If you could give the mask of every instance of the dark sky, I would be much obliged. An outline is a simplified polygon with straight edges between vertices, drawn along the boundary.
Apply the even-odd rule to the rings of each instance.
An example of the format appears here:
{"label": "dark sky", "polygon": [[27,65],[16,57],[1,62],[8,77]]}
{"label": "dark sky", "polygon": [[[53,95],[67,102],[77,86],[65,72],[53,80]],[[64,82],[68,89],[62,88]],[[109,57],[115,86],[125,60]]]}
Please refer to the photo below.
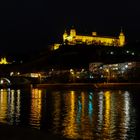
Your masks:
{"label": "dark sky", "polygon": [[54,41],[58,41],[60,40],[65,29],[68,29],[73,26],[77,29],[79,33],[90,33],[95,30],[102,35],[112,35],[117,36],[119,33],[122,26],[125,33],[126,37],[130,40],[135,38],[140,39],[140,8],[139,1],[133,0],[134,1],[122,0],[90,0],[67,0],[63,1],[57,0],[56,1],[52,0],[45,0],[47,1],[39,0],[4,0],[0,2],[0,36],[1,34],[0,49],[1,49],[0,54],[7,51],[19,52],[28,50],[31,51],[47,46],[46,44],[50,43]]}

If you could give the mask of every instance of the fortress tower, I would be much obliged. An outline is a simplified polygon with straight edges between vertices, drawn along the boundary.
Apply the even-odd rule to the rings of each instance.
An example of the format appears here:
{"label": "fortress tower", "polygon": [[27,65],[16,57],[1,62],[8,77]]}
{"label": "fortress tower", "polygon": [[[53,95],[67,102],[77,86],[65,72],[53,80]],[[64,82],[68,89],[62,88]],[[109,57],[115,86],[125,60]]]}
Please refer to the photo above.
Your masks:
{"label": "fortress tower", "polygon": [[65,42],[68,36],[67,31],[66,33],[66,29],[63,35],[63,42]]}
{"label": "fortress tower", "polygon": [[125,36],[123,32],[122,33],[122,28],[119,36],[119,46],[124,46],[125,44]]}

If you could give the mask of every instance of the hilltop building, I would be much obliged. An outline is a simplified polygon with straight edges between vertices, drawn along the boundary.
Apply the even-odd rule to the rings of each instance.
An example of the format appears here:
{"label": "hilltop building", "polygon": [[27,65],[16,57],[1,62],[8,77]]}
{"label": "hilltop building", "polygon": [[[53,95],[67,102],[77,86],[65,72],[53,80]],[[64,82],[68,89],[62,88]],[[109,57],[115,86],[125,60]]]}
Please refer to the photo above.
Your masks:
{"label": "hilltop building", "polygon": [[100,36],[96,33],[98,32],[92,32],[92,35],[77,35],[76,30],[77,29],[71,29],[69,34],[65,31],[63,35],[63,42],[68,44],[70,45],[83,44],[90,45],[94,44],[97,45],[110,46],[123,47],[125,44],[125,36],[123,32],[122,33],[122,29],[118,37],[112,37],[104,36]]}
{"label": "hilltop building", "polygon": [[[77,29],[70,29],[70,33],[69,34],[65,31],[63,35],[63,44],[72,45],[80,44],[91,45],[95,45],[108,46],[123,47],[125,44],[125,36],[122,30],[121,31],[118,37],[106,36],[100,36],[96,33],[98,32],[92,32],[92,34],[90,35],[77,35],[76,30]],[[55,50],[59,49],[60,45],[63,45],[61,44],[54,44],[51,46],[51,50]]]}

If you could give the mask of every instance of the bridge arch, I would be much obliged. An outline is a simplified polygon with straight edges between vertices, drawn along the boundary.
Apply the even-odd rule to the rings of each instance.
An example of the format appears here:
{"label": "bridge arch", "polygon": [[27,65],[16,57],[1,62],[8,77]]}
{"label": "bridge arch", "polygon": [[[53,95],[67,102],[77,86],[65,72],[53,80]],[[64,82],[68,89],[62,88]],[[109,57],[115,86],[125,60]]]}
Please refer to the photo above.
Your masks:
{"label": "bridge arch", "polygon": [[5,77],[1,78],[0,79],[0,85],[10,85],[11,83],[11,81],[7,78],[3,78]]}

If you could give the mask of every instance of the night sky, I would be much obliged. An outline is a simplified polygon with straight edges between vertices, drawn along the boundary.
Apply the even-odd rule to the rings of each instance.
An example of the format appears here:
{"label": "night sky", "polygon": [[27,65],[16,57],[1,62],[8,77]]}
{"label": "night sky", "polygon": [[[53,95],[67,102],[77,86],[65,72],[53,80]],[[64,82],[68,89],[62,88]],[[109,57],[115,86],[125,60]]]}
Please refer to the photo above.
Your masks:
{"label": "night sky", "polygon": [[110,0],[97,0],[86,0],[82,1],[78,0],[65,1],[55,0],[57,1],[51,0],[45,0],[47,1],[39,0],[16,0],[18,1],[12,0],[4,0],[0,2],[0,33],[1,37],[0,46],[0,54],[7,52],[22,52],[38,50],[47,47],[47,45],[53,42],[57,42],[61,41],[63,33],[65,29],[69,29],[73,26],[78,30],[77,32],[85,34],[89,34],[93,31],[97,31],[100,35],[107,35],[118,36],[121,28],[122,27],[127,39],[132,40],[136,39],[140,39],[140,6],[138,0],[129,1],[125,0],[116,0],[118,1]]}

